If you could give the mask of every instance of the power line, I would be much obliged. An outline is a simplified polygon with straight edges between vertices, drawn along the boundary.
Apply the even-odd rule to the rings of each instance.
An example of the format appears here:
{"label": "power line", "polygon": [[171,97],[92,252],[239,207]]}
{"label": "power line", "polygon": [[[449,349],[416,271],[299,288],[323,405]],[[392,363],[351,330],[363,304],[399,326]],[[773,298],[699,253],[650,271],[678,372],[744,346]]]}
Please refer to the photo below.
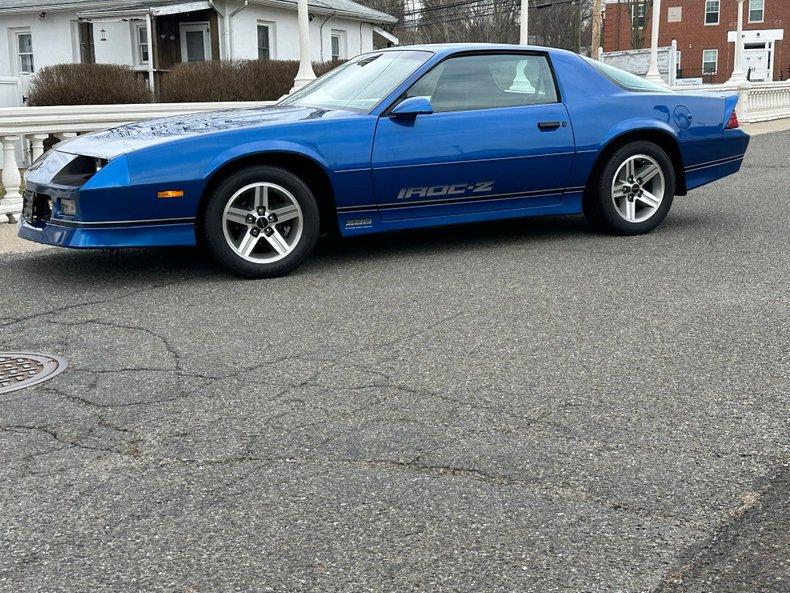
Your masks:
{"label": "power line", "polygon": [[[425,14],[466,7],[471,7],[476,4],[478,8],[492,8],[500,5],[504,7],[510,4],[514,10],[518,8],[518,3],[514,0],[505,1],[499,0],[466,0],[447,4],[419,8],[404,12],[404,21],[407,20],[413,23],[425,24],[426,21],[414,18]],[[565,4],[577,4],[582,0],[549,0],[540,4],[534,3],[532,9],[543,9]],[[474,14],[475,17],[486,16],[491,16],[497,12],[495,11],[489,14],[481,15]],[[409,25],[403,24],[399,24],[394,28],[402,28]],[[441,16],[436,14],[431,14],[430,17],[436,17]],[[443,19],[439,23],[446,21]]]}

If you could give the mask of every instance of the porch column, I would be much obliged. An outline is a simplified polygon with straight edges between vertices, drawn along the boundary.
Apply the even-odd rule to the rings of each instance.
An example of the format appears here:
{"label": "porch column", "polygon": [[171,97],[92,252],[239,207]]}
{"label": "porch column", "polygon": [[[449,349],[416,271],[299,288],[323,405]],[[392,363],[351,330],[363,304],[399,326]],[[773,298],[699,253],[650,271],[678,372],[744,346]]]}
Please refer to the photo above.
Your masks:
{"label": "porch column", "polygon": [[746,80],[746,75],[743,69],[742,63],[743,47],[742,30],[743,32],[743,6],[744,0],[738,0],[738,8],[737,29],[735,41],[734,69],[728,83],[739,83]]}
{"label": "porch column", "polygon": [[646,75],[646,79],[654,82],[661,83],[663,82],[658,69],[657,60],[658,41],[659,31],[659,25],[661,10],[661,4],[660,0],[653,0],[651,23],[651,45],[650,64],[649,69]]}
{"label": "porch column", "polygon": [[7,216],[10,222],[16,222],[15,216],[22,212],[22,197],[20,192],[21,178],[20,172],[16,160],[15,150],[17,141],[22,137],[19,136],[5,136],[1,138],[3,151],[3,167],[1,180],[5,191],[5,195],[0,201],[0,217]]}
{"label": "porch column", "polygon": [[146,27],[149,56],[148,63],[148,82],[150,90],[154,92],[155,88],[154,73],[155,68],[154,63],[154,56],[155,54],[153,42],[154,37],[153,34],[153,20],[149,11],[146,15]]}
{"label": "porch column", "polygon": [[307,0],[298,0],[299,49],[300,57],[300,65],[291,90],[291,94],[317,78],[312,68],[310,52],[309,25],[308,4]]}
{"label": "porch column", "polygon": [[529,45],[528,36],[528,0],[521,0],[520,30],[520,45]]}

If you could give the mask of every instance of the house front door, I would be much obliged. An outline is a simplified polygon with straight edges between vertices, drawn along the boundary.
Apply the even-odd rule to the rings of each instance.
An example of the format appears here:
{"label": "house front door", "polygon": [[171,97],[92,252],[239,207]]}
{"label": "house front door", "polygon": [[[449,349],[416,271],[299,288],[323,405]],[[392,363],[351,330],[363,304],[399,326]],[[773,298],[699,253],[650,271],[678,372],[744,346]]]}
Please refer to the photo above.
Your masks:
{"label": "house front door", "polygon": [[181,62],[207,61],[211,59],[211,48],[209,30],[209,23],[180,23]]}
{"label": "house front door", "polygon": [[749,78],[752,81],[764,81],[769,79],[768,66],[768,50],[763,46],[752,46],[746,45],[743,54],[743,71],[751,70]]}

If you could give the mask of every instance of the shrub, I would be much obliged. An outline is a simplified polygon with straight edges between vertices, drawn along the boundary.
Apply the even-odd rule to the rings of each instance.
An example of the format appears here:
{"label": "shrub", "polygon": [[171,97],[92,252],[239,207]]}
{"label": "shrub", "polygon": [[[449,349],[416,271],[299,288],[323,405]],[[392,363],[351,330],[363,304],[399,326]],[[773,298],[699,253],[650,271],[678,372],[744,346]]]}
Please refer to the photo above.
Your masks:
{"label": "shrub", "polygon": [[[172,71],[163,76],[158,94],[158,101],[163,102],[240,101],[276,100],[289,92],[298,69],[298,61],[270,60],[237,60],[235,61],[213,61],[182,63],[175,66]],[[316,75],[320,76],[341,64],[341,61],[313,64]]]}
{"label": "shrub", "polygon": [[129,67],[111,64],[60,64],[42,68],[31,80],[27,104],[33,106],[56,105],[75,105],[135,103],[146,103],[152,101],[152,95],[145,81]]}

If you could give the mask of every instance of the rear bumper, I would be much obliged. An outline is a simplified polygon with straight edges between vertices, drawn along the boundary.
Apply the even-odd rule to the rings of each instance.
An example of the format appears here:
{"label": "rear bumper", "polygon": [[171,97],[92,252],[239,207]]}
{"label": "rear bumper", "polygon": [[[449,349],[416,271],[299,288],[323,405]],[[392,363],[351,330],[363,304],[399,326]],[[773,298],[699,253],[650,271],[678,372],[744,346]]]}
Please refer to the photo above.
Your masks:
{"label": "rear bumper", "polygon": [[86,225],[78,223],[53,221],[44,223],[30,224],[24,218],[20,218],[18,236],[38,243],[55,246],[74,248],[116,248],[186,246],[194,246],[196,242],[194,220],[190,219],[157,221],[131,221],[123,223],[102,223]]}
{"label": "rear bumper", "polygon": [[716,146],[712,146],[710,152],[718,158],[696,163],[685,167],[686,190],[690,190],[738,172],[744,159],[750,138],[747,134],[740,130],[725,131],[724,136],[716,141]]}
{"label": "rear bumper", "polygon": [[687,191],[693,189],[735,173],[739,171],[745,155],[740,155],[731,158],[709,163],[705,163],[695,167],[690,167],[685,170],[686,182]]}

